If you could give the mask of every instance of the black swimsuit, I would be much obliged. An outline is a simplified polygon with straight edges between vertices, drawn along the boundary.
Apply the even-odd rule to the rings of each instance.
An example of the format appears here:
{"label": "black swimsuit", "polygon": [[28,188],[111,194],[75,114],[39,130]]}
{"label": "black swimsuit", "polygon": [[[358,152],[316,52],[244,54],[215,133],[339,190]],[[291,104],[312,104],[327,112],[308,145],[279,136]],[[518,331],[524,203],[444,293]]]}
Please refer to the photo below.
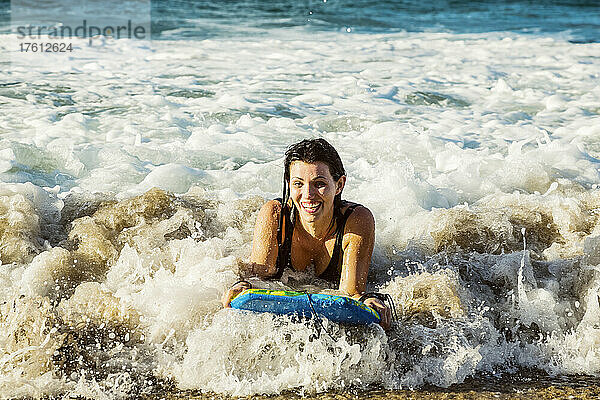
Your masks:
{"label": "black swimsuit", "polygon": [[[277,271],[273,278],[280,279],[286,267],[294,270],[291,261],[291,247],[293,231],[293,224],[290,217],[290,208],[287,204],[283,204],[281,212],[284,216],[283,223],[284,227],[278,226],[278,254],[276,263]],[[343,256],[342,245],[345,224],[348,218],[353,211],[359,204],[351,204],[347,209],[345,213],[338,217],[337,224],[335,245],[331,259],[327,267],[318,277],[336,284],[340,283]],[[283,202],[279,197],[276,201]],[[285,234],[282,243],[282,234]]]}

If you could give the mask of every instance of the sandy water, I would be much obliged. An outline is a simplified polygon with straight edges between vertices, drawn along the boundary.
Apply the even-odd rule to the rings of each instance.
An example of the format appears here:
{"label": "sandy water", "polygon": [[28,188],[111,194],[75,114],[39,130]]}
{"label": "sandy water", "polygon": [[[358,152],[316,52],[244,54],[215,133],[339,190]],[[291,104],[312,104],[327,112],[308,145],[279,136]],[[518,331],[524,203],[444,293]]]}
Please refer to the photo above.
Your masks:
{"label": "sandy water", "polygon": [[[260,396],[236,397],[236,399],[304,399],[327,400],[377,400],[381,399],[410,400],[416,399],[437,400],[455,399],[474,400],[480,399],[487,400],[511,400],[532,399],[536,400],[553,399],[569,400],[574,399],[596,399],[600,394],[600,386],[596,378],[577,376],[558,378],[541,378],[538,372],[530,375],[523,374],[494,379],[489,377],[468,378],[463,384],[452,385],[450,388],[426,387],[415,390],[388,390],[374,389],[366,391],[334,392],[315,395],[309,395],[290,392],[274,396]],[[165,397],[171,399],[198,399],[227,400],[233,397],[223,395],[195,393],[191,391],[175,394],[171,394]]]}

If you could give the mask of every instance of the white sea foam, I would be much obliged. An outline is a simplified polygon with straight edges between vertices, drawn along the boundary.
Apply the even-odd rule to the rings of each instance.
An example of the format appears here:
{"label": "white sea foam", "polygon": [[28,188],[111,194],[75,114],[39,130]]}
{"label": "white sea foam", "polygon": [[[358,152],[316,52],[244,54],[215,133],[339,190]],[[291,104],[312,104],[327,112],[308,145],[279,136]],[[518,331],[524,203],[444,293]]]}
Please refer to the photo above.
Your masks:
{"label": "white sea foam", "polygon": [[[600,44],[574,44],[559,39],[503,33],[461,35],[445,33],[355,34],[278,30],[277,37],[153,42],[151,46],[133,41],[105,41],[89,48],[86,41],[74,40],[74,52],[66,56],[42,53],[24,61],[15,52],[16,35],[0,35],[0,50],[13,52],[11,66],[0,71],[0,238],[0,296],[0,392],[3,397],[65,393],[89,397],[122,398],[132,393],[148,393],[169,379],[179,387],[242,395],[295,389],[309,392],[375,385],[391,388],[453,384],[479,372],[497,373],[531,366],[555,374],[600,374],[600,333],[598,329],[599,252],[600,62]],[[240,261],[249,255],[254,218],[264,200],[280,195],[283,151],[290,143],[316,136],[323,136],[339,150],[349,176],[343,197],[367,205],[375,214],[377,239],[369,286],[390,293],[398,304],[402,322],[386,336],[378,327],[347,328],[324,322],[337,341],[316,332],[316,327],[273,316],[241,314],[220,308],[219,295],[240,276]],[[301,277],[295,280],[314,288],[318,283]]]}

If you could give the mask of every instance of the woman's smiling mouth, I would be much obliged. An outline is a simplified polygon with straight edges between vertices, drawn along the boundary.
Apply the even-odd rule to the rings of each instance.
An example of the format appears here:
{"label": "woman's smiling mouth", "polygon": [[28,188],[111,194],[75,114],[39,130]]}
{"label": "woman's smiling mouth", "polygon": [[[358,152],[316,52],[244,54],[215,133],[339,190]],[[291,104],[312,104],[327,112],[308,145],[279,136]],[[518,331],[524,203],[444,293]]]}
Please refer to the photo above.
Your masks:
{"label": "woman's smiling mouth", "polygon": [[300,204],[303,210],[310,214],[313,214],[317,212],[320,208],[322,203],[320,202],[315,203],[311,202],[301,202]]}

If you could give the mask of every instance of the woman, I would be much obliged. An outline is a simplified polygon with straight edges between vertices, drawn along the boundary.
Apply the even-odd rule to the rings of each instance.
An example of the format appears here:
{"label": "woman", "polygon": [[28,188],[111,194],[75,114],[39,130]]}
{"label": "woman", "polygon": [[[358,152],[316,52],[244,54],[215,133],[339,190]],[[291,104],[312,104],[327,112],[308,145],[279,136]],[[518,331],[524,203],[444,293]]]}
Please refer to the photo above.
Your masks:
{"label": "woman", "polygon": [[[340,200],[346,180],[345,171],[337,151],[324,139],[302,140],[287,149],[284,165],[283,199],[270,200],[260,209],[255,228],[252,252],[248,266],[249,272],[262,278],[280,278],[286,267],[301,272],[312,266],[316,276],[339,285],[339,293],[358,300],[362,297],[365,304],[378,311],[381,317],[381,325],[385,330],[390,327],[391,312],[382,301],[375,297],[363,296],[374,243],[374,219],[371,212],[364,206]],[[223,306],[229,307],[231,299],[252,285],[245,281],[239,281],[223,295]]]}

